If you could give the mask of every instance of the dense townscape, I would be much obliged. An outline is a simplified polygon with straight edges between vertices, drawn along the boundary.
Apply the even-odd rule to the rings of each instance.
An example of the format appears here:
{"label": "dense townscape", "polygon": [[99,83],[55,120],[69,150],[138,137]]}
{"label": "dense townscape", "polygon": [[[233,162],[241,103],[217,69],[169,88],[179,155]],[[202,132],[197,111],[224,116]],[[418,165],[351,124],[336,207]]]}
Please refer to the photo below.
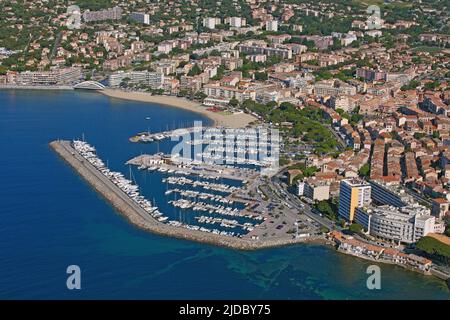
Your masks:
{"label": "dense townscape", "polygon": [[[272,176],[249,179],[247,195],[241,190],[240,198],[255,199],[264,217],[262,224],[242,223],[249,239],[317,237],[332,243],[341,251],[363,258],[397,264],[444,278],[450,277],[450,26],[448,2],[439,0],[405,1],[252,0],[108,1],[7,0],[0,2],[0,87],[70,88],[75,87],[177,97],[193,101],[209,112],[227,116],[246,114],[253,117],[246,127],[264,126],[280,130],[282,140],[280,151],[280,171]],[[202,216],[198,220],[227,225],[241,225],[235,220],[211,220]],[[139,202],[156,212],[134,189],[130,189]],[[179,207],[196,203],[182,199],[170,202]],[[114,177],[116,173],[102,167],[105,173]],[[75,4],[81,11],[67,11]],[[135,189],[127,179],[125,187]],[[79,141],[78,146],[89,146]]]}

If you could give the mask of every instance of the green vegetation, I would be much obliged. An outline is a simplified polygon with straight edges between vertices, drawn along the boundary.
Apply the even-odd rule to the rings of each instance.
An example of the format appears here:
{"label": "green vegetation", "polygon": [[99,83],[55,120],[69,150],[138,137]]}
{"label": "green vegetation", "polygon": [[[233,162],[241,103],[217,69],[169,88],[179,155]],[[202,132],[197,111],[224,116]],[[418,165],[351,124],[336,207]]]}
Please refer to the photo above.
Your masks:
{"label": "green vegetation", "polygon": [[369,177],[370,171],[370,165],[367,163],[365,164],[360,168],[358,173],[359,173],[360,176],[365,177]]}
{"label": "green vegetation", "polygon": [[413,136],[414,136],[414,138],[419,140],[427,136],[426,135],[426,134],[422,132],[415,132]]}
{"label": "green vegetation", "polygon": [[235,98],[233,97],[231,100],[230,98],[229,105],[233,107],[237,107],[239,105],[239,101]]}
{"label": "green vegetation", "polygon": [[415,80],[411,80],[409,84],[407,85],[402,86],[401,89],[403,91],[410,90],[414,90],[420,85],[420,81]]}
{"label": "green vegetation", "polygon": [[330,219],[334,221],[338,221],[338,202],[334,199],[330,199],[328,200],[324,200],[319,202],[315,205],[316,209]]}
{"label": "green vegetation", "polygon": [[350,231],[356,233],[362,233],[363,231],[363,226],[357,223],[354,223],[350,225],[349,228]]}
{"label": "green vegetation", "polygon": [[428,254],[430,258],[434,258],[443,262],[450,265],[450,246],[443,243],[429,236],[422,237],[417,243],[416,247],[421,250]]}
{"label": "green vegetation", "polygon": [[363,116],[358,113],[359,112],[359,108],[355,109],[351,114],[349,114],[343,110],[339,108],[337,108],[336,111],[340,116],[348,120],[350,124],[354,126],[359,122],[362,120]]}
{"label": "green vegetation", "polygon": [[199,64],[194,64],[194,65],[188,73],[188,76],[193,76],[201,74],[202,70],[201,69],[198,65]]}
{"label": "green vegetation", "polygon": [[278,109],[275,103],[271,103],[264,105],[251,100],[247,100],[243,102],[243,107],[258,114],[267,121],[278,124],[284,122],[289,122],[293,124],[292,128],[288,129],[287,135],[291,137],[298,138],[305,142],[314,146],[314,152],[319,155],[323,155],[332,153],[336,150],[338,143],[325,124],[328,123],[324,118],[323,110],[309,106],[299,110],[295,106],[290,103],[282,103]]}
{"label": "green vegetation", "polygon": [[435,81],[431,82],[427,82],[424,86],[425,89],[428,90],[434,90],[438,88],[440,84],[439,83],[438,81]]}
{"label": "green vegetation", "polygon": [[323,233],[327,233],[331,231],[327,228],[328,227],[323,226],[320,228],[320,232]]}

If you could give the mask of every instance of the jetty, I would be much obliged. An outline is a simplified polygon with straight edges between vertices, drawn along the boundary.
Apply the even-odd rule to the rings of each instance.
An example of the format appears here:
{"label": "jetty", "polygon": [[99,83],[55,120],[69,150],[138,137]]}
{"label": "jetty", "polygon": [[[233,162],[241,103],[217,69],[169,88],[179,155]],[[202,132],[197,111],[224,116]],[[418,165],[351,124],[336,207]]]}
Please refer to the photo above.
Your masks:
{"label": "jetty", "polygon": [[183,228],[178,227],[176,222],[164,223],[151,216],[147,211],[129,196],[100,171],[91,163],[75,150],[70,141],[64,140],[56,140],[49,144],[50,148],[55,152],[68,164],[87,182],[109,202],[113,207],[133,224],[142,229],[157,234],[182,239],[242,250],[251,250],[295,244],[313,240],[314,239],[301,239],[287,236],[282,238],[263,239],[241,238],[227,236],[218,232],[204,232],[198,227],[186,226]]}

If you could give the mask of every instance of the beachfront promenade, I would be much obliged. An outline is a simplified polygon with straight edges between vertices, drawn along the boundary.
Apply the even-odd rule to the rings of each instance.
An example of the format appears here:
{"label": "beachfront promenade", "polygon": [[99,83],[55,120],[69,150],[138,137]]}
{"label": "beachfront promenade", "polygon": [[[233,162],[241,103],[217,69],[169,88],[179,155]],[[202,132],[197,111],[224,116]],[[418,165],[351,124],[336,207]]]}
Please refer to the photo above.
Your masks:
{"label": "beachfront promenade", "polygon": [[231,237],[194,230],[172,226],[158,221],[153,218],[141,207],[92,165],[87,161],[71,146],[70,141],[60,140],[50,142],[50,147],[75,170],[98,192],[106,199],[123,215],[133,224],[145,230],[156,234],[168,236],[176,238],[194,241],[243,250],[252,250],[286,245],[308,241],[313,239],[292,238],[288,237],[284,238],[257,240],[242,238]]}

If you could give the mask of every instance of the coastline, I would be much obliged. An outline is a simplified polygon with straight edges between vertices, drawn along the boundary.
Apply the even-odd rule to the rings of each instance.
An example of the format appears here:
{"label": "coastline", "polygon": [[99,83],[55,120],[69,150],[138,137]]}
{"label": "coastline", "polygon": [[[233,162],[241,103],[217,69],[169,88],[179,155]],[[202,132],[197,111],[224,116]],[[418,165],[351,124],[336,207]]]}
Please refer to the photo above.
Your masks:
{"label": "coastline", "polygon": [[244,128],[252,122],[258,120],[253,116],[243,112],[238,114],[226,115],[208,110],[207,107],[202,106],[198,103],[182,98],[170,96],[158,95],[152,95],[148,93],[134,92],[128,92],[116,89],[103,89],[105,90],[97,91],[111,98],[115,98],[127,100],[145,102],[158,104],[182,109],[197,113],[206,116],[214,122],[214,126],[221,126],[233,128]]}

